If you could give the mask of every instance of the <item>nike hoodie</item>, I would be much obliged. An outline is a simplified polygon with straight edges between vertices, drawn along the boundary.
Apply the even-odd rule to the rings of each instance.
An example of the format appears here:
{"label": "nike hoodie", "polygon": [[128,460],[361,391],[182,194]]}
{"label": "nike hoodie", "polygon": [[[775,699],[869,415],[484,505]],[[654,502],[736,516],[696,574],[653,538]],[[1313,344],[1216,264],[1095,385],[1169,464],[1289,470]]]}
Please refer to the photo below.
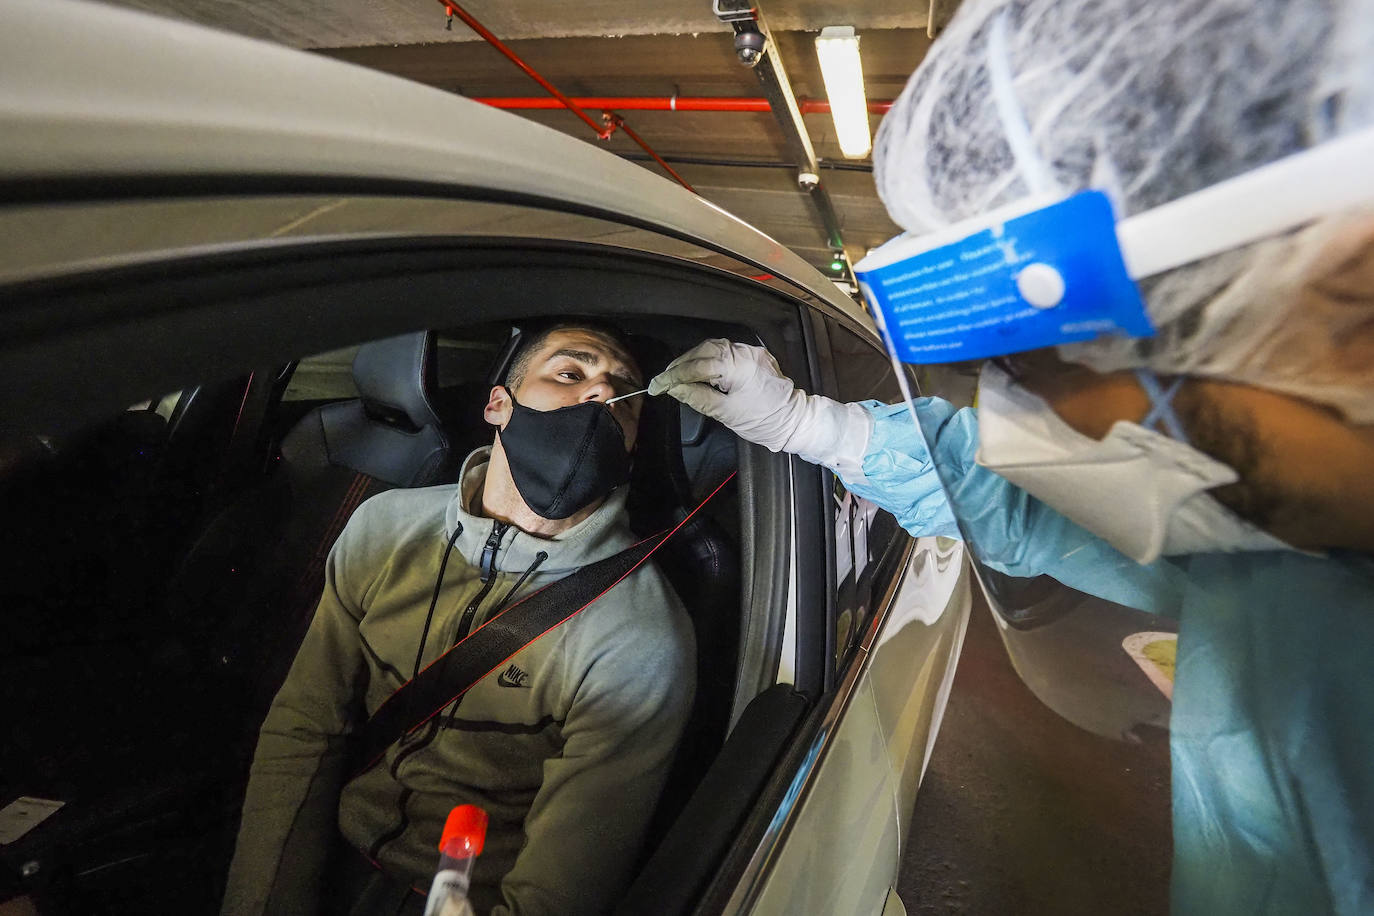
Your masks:
{"label": "nike hoodie", "polygon": [[318,910],[326,860],[337,834],[395,878],[424,892],[433,876],[442,824],[453,805],[475,803],[490,816],[486,845],[475,866],[471,896],[479,914],[593,914],[607,910],[626,885],[692,702],[695,669],[692,627],[676,596],[653,564],[648,562],[572,619],[531,643],[420,729],[398,742],[370,770],[348,782],[347,737],[416,671],[416,656],[447,543],[457,530],[421,656],[421,669],[505,606],[591,562],[613,555],[635,542],[626,522],[624,486],[612,493],[592,516],[553,539],[540,538],[468,511],[479,502],[490,449],[469,455],[457,485],[387,491],[368,500],[355,512],[329,555],[321,600],[307,635],[260,731],[224,904],[223,914],[306,913]]}

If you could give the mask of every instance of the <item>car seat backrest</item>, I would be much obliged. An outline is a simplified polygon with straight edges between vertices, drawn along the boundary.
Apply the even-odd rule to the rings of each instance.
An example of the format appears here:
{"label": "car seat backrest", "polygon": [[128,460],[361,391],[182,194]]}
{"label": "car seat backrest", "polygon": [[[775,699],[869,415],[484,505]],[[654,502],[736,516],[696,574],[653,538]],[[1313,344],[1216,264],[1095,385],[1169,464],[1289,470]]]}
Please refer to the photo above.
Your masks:
{"label": "car seat backrest", "polygon": [[418,487],[440,482],[445,471],[451,470],[452,455],[430,397],[435,381],[435,335],[431,332],[416,332],[365,344],[357,350],[352,369],[360,398],[318,408],[318,429],[307,415],[283,443],[283,453],[300,444],[298,434],[319,438],[327,464],[361,473],[395,487]]}
{"label": "car seat backrest", "polygon": [[[424,487],[449,481],[457,462],[431,403],[437,336],[431,332],[417,332],[361,345],[351,368],[360,397],[319,406],[304,415],[282,438],[277,466],[267,481],[243,493],[206,525],[183,570],[189,599],[230,605],[221,618],[230,621],[218,635],[217,655],[238,659],[258,712],[262,712],[287,671],[319,601],[328,553],[357,507],[371,495],[396,487]],[[232,567],[255,569],[252,581],[236,591]]]}
{"label": "car seat backrest", "polygon": [[286,555],[285,572],[294,576],[287,598],[289,619],[308,622],[321,589],[324,563],[333,544],[357,506],[372,495],[394,487],[423,487],[445,482],[454,470],[455,460],[430,399],[435,380],[436,333],[416,332],[362,344],[351,367],[359,398],[325,405],[306,414],[282,439],[280,475],[289,489],[290,508],[282,539]]}

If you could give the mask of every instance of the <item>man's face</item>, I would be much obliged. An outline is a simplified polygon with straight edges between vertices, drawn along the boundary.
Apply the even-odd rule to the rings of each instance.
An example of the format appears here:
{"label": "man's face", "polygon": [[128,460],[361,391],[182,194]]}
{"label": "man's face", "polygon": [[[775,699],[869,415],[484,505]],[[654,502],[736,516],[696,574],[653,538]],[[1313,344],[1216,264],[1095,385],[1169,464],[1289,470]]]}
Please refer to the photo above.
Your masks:
{"label": "man's face", "polygon": [[[552,331],[530,357],[526,371],[513,392],[519,403],[534,410],[547,411],[591,401],[603,402],[644,387],[640,370],[631,356],[614,341],[594,331],[573,328]],[[627,452],[634,449],[643,398],[633,397],[611,404],[608,408],[624,432]],[[510,398],[503,386],[493,388],[484,415],[488,423],[504,429],[512,413]]]}

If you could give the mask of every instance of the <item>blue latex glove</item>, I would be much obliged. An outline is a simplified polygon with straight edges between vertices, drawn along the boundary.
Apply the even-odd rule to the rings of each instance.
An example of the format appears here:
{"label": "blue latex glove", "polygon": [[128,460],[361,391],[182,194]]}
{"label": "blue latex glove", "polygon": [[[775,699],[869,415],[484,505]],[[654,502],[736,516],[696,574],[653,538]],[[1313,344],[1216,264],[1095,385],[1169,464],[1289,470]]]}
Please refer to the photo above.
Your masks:
{"label": "blue latex glove", "polygon": [[1157,613],[1176,614],[1184,584],[1175,566],[1162,560],[1144,567],[1009,482],[975,463],[978,441],[976,412],[970,408],[959,409],[940,398],[917,398],[913,403],[921,429],[914,428],[907,405],[884,405],[874,400],[863,404],[873,418],[873,430],[862,463],[864,480],[841,475],[848,489],[892,512],[905,529],[914,535],[966,536],[975,546],[979,557],[989,566],[1010,575],[1025,577],[1047,574],[1078,589],[1115,602]]}

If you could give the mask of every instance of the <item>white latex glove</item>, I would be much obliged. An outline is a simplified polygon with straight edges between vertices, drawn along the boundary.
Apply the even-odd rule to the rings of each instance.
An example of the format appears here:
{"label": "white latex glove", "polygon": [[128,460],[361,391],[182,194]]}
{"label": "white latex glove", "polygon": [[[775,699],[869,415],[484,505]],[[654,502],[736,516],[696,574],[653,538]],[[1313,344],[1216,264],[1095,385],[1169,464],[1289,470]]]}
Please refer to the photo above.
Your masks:
{"label": "white latex glove", "polygon": [[722,423],[743,438],[776,452],[785,451],[838,470],[842,477],[852,481],[863,480],[862,462],[872,431],[872,416],[858,404],[843,404],[823,396],[806,394],[781,372],[776,360],[764,348],[712,338],[682,355],[648,383],[650,395],[668,394],[691,408]]}

